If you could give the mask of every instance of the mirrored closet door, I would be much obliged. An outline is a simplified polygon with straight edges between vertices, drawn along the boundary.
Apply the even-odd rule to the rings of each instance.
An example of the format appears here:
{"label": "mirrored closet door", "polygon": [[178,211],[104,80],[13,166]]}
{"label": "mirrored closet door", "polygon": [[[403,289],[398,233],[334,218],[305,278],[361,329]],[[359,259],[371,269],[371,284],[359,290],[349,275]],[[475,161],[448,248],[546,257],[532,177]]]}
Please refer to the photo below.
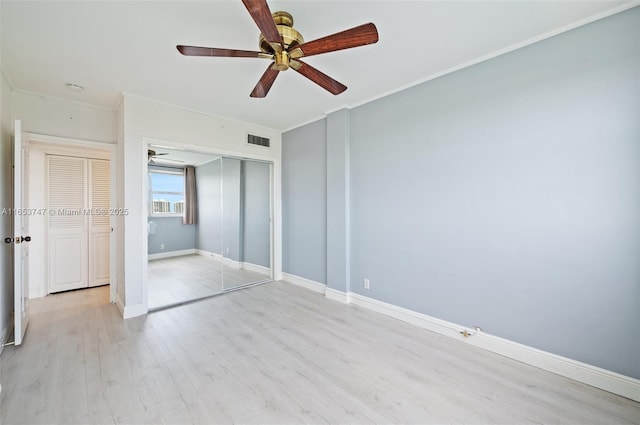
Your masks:
{"label": "mirrored closet door", "polygon": [[222,190],[223,216],[223,284],[225,290],[271,279],[271,221],[270,216],[271,172],[269,163],[243,159],[222,158],[223,180]]}
{"label": "mirrored closet door", "polygon": [[[148,280],[148,306],[151,311],[185,303],[270,280],[272,276],[271,259],[271,163],[151,146],[149,156]],[[196,196],[189,196],[190,189]],[[190,187],[191,179],[196,185]]]}

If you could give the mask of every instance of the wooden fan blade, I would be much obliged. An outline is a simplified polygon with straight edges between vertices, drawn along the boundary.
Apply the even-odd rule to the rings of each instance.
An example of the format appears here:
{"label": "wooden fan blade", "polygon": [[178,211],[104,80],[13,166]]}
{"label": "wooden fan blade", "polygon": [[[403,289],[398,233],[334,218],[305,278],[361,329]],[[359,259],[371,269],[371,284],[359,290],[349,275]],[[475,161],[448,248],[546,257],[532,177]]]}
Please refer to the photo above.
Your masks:
{"label": "wooden fan blade", "polygon": [[282,46],[282,38],[278,31],[278,30],[266,1],[267,0],[242,0],[246,8],[254,20],[256,24],[267,41],[271,44],[277,44]]}
{"label": "wooden fan blade", "polygon": [[179,45],[175,47],[182,54],[186,56],[201,56],[224,57],[245,57],[258,58],[263,53],[259,52],[241,50],[223,49],[217,48],[203,47]]}
{"label": "wooden fan blade", "polygon": [[249,97],[259,98],[263,98],[266,96],[274,82],[280,71],[273,68],[271,63],[264,73],[251,93]]}
{"label": "wooden fan blade", "polygon": [[317,84],[336,96],[344,91],[348,88],[344,85],[325,74],[313,67],[299,60],[291,60],[291,68]]}
{"label": "wooden fan blade", "polygon": [[291,58],[297,58],[305,56],[309,56],[372,44],[378,42],[378,33],[374,23],[368,23],[363,25],[356,27],[334,34],[302,44],[298,46],[290,51]]}

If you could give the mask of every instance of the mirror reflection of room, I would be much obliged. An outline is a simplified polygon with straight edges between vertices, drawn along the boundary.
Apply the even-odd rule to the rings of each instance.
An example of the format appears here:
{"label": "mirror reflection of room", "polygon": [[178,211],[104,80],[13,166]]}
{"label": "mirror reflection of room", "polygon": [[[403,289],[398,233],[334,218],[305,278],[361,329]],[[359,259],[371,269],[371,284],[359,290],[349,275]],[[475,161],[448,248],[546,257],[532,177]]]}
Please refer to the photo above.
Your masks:
{"label": "mirror reflection of room", "polygon": [[151,147],[149,155],[148,280],[148,305],[151,310],[200,299],[246,286],[271,281],[271,208],[270,163],[165,148]]}

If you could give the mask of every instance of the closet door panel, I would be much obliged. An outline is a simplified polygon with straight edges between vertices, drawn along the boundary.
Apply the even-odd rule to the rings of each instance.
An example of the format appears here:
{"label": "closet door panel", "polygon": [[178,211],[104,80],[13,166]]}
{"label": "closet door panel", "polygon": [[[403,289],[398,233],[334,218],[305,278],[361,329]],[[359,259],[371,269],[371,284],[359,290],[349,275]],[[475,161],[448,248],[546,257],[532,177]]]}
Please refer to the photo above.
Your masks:
{"label": "closet door panel", "polygon": [[110,163],[106,160],[91,159],[89,162],[89,200],[91,213],[89,217],[89,234],[90,238],[89,287],[108,284],[110,280],[110,171]]}
{"label": "closet door panel", "polygon": [[47,155],[47,228],[48,232],[47,249],[48,269],[47,284],[49,293],[88,287],[88,225],[86,179],[87,159],[81,158],[52,155]]}
{"label": "closet door panel", "polygon": [[109,261],[110,251],[110,238],[108,233],[104,234],[93,234],[91,242],[91,261],[90,265],[91,275],[91,281],[89,282],[89,286],[94,286],[108,284],[110,280],[110,265]]}
{"label": "closet door panel", "polygon": [[87,272],[86,261],[87,245],[85,235],[77,234],[58,234],[49,236],[49,242],[50,254],[49,259],[50,263],[49,274],[49,291],[50,293],[87,287]]}

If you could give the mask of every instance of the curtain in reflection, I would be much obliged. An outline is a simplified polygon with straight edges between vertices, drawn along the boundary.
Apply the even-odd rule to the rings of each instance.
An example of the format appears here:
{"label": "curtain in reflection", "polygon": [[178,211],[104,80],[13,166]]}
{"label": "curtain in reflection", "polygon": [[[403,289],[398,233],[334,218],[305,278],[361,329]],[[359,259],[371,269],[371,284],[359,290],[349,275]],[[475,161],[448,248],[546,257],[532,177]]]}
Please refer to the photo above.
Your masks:
{"label": "curtain in reflection", "polygon": [[197,201],[196,188],[195,167],[191,166],[186,166],[184,170],[185,182],[185,202],[183,218],[183,224],[197,224]]}

